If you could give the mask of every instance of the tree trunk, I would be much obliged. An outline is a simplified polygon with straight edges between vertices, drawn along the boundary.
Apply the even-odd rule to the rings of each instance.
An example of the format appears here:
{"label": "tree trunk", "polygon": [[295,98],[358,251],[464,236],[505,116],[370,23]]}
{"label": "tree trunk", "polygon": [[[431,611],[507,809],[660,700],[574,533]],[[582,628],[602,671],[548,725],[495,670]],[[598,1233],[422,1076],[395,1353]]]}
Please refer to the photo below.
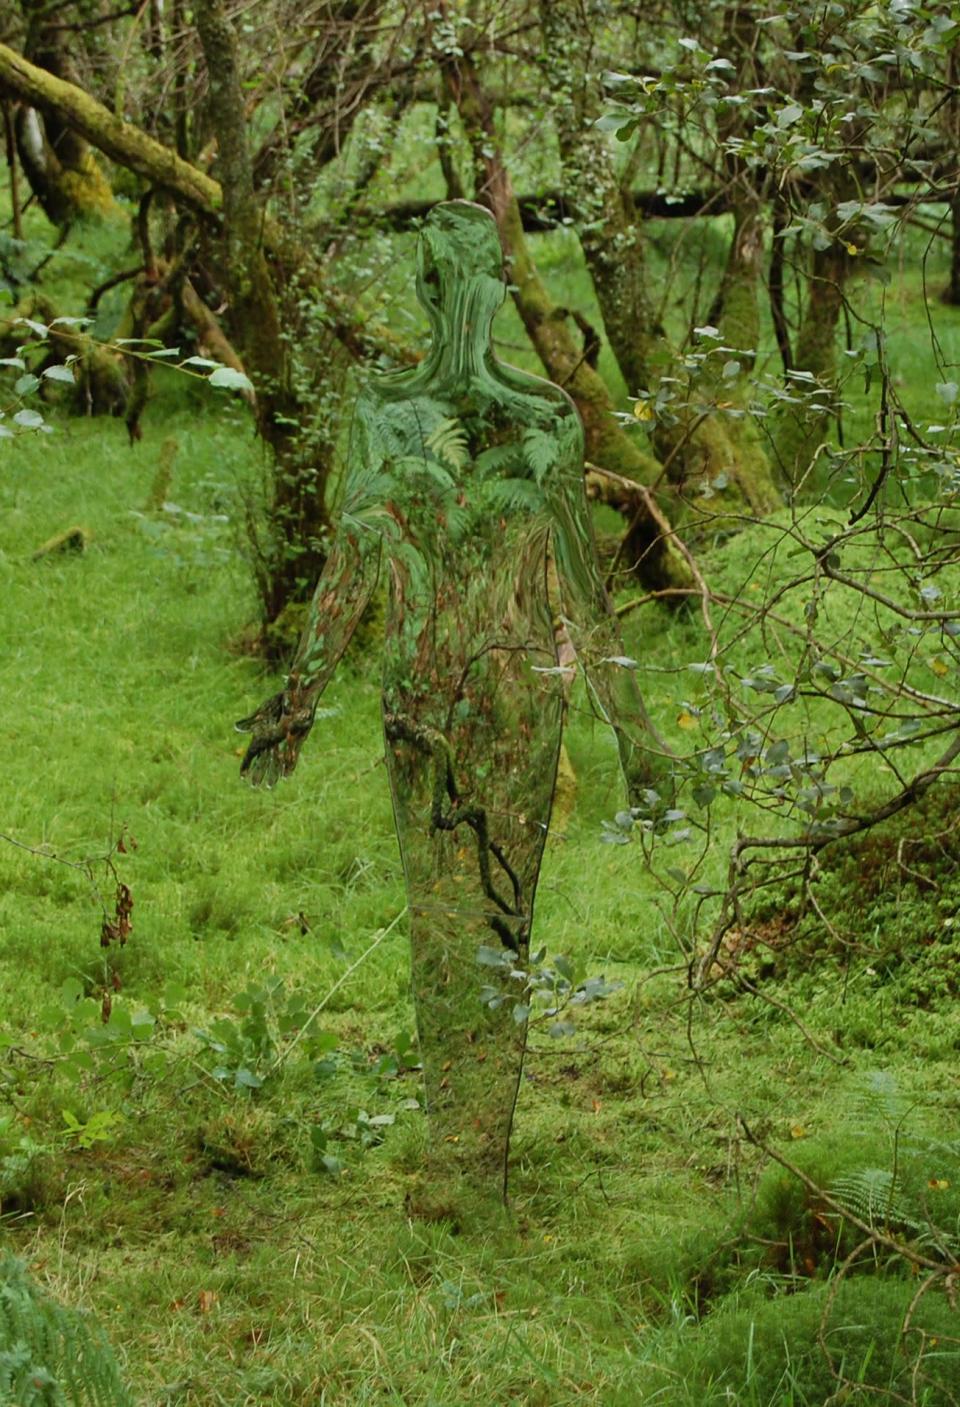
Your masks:
{"label": "tree trunk", "polygon": [[574,212],[574,222],[604,321],[607,338],[631,395],[654,384],[659,376],[673,370],[674,355],[657,320],[648,292],[649,283],[642,226],[627,183],[617,178],[604,135],[594,125],[599,112],[599,87],[590,75],[591,19],[600,19],[583,0],[540,0],[539,10],[546,73],[561,160],[564,191]]}
{"label": "tree trunk", "polygon": [[[676,374],[679,360],[653,310],[641,223],[626,179],[617,176],[606,137],[594,126],[600,111],[600,89],[592,73],[590,23],[603,24],[603,6],[591,7],[582,0],[540,0],[540,17],[565,187],[574,210],[577,231],[603,317],[607,337],[630,392],[657,392],[661,377]],[[713,534],[743,512],[764,516],[781,503],[753,423],[745,416],[731,417],[709,408],[710,399],[730,404],[753,362],[744,355],[738,380],[730,385],[708,371],[691,385],[688,405],[650,425],[652,443],[676,497],[670,512],[686,529]],[[757,296],[763,237],[753,192],[749,202],[740,198],[724,285],[724,343],[755,350],[759,331]]]}
{"label": "tree trunk", "polygon": [[[31,130],[28,111],[21,109],[17,126],[18,141],[23,169],[39,203],[50,221],[63,229],[76,219],[103,216],[115,208],[113,195],[105,175],[84,135],[54,112],[45,112],[35,131]],[[49,18],[49,7],[40,0],[23,0],[27,24],[25,51],[40,68],[61,79],[76,84],[77,77],[72,58],[64,43],[65,31]]]}
{"label": "tree trunk", "polygon": [[[823,386],[832,390],[835,386],[837,362],[836,349],[837,328],[844,301],[844,286],[850,260],[846,250],[835,240],[827,249],[812,251],[806,301],[797,340],[795,360],[796,369],[811,373]],[[808,469],[819,447],[828,437],[831,420],[831,403],[825,395],[812,400],[801,385],[794,383],[790,389],[799,403],[784,407],[774,431],[776,454],[787,481],[795,485]]]}
{"label": "tree trunk", "polygon": [[[325,560],[325,540],[329,524],[324,497],[332,459],[332,441],[304,435],[312,413],[296,388],[288,335],[284,335],[283,295],[291,290],[291,277],[268,263],[263,242],[263,212],[254,192],[252,165],[246,141],[246,120],[237,55],[236,34],[219,0],[198,0],[196,21],[208,75],[210,120],[217,137],[225,245],[222,273],[231,292],[230,325],[255,388],[258,430],[273,458],[271,526],[262,590],[266,623],[272,625],[291,603],[305,600],[319,576]],[[323,399],[323,387],[312,388],[317,402]]]}
{"label": "tree trunk", "polygon": [[10,102],[4,101],[2,105],[3,113],[6,158],[9,181],[9,194],[12,216],[13,235],[16,240],[23,240],[22,213],[19,188],[15,131]]}
{"label": "tree trunk", "polygon": [[[945,124],[949,138],[955,150],[960,141],[960,101],[958,97],[958,79],[960,75],[960,45],[954,43],[949,53],[947,69],[947,81],[952,89],[945,115]],[[949,281],[944,293],[944,301],[951,306],[960,306],[960,194],[955,192],[950,207],[952,237]]]}
{"label": "tree trunk", "polygon": [[[571,334],[566,310],[557,306],[548,294],[527,246],[520,212],[495,133],[492,104],[468,53],[448,62],[446,77],[475,157],[478,198],[489,206],[496,219],[512,283],[513,298],[526,330],[550,378],[570,393],[584,422],[588,460],[638,482],[653,482],[659,474],[658,461],[638,448],[616,421],[608,389]],[[689,566],[671,538],[650,524],[648,548],[635,569],[644,582],[657,586],[688,586],[691,582]]]}

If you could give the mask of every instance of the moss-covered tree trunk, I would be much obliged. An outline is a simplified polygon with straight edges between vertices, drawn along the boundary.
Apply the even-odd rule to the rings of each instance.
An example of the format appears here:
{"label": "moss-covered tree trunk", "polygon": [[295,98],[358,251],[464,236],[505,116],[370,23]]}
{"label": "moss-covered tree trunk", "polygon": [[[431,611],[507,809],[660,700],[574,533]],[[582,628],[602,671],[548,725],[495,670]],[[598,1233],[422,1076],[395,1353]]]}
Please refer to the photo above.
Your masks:
{"label": "moss-covered tree trunk", "polygon": [[221,271],[231,295],[229,323],[257,392],[257,429],[273,459],[270,543],[266,543],[260,581],[267,625],[273,624],[291,604],[305,599],[323,568],[328,521],[325,494],[333,447],[303,433],[311,413],[295,386],[289,328],[284,328],[284,306],[292,275],[267,258],[263,238],[263,210],[255,195],[235,32],[219,0],[198,0],[195,19],[207,69],[209,117],[218,142],[218,175],[221,183],[224,244]]}
{"label": "moss-covered tree trunk", "polygon": [[[170,194],[179,205],[199,216],[206,231],[220,232],[223,195],[220,182],[141,129],[115,116],[109,109],[77,85],[60,79],[30,62],[8,46],[0,43],[0,93],[57,116],[84,136],[96,148],[155,187]],[[332,332],[348,353],[357,359],[379,355],[407,365],[417,359],[407,346],[388,329],[357,319],[354,307],[321,277],[316,252],[304,244],[266,211],[261,210],[260,242],[271,267],[295,269],[325,304]]]}
{"label": "moss-covered tree trunk", "polygon": [[[692,473],[692,501],[698,513],[709,521],[732,512],[744,511],[762,518],[783,505],[768,453],[747,407],[751,375],[760,338],[760,297],[765,275],[764,224],[760,199],[749,185],[737,185],[731,240],[720,293],[719,345],[730,350],[712,356],[700,380],[703,392],[714,408],[690,437],[690,453],[686,455],[680,472]],[[703,454],[701,465],[695,462],[697,454]]]}
{"label": "moss-covered tree trunk", "polygon": [[[837,329],[844,302],[844,287],[851,259],[842,243],[835,240],[828,248],[813,251],[810,258],[806,297],[796,344],[795,370],[810,373],[824,388],[835,389],[837,369]],[[829,439],[833,407],[824,395],[813,398],[794,382],[791,388],[795,404],[786,405],[779,415],[774,431],[776,457],[788,482],[795,485],[808,469],[822,444]]]}
{"label": "moss-covered tree trunk", "polygon": [[[495,131],[493,105],[469,53],[447,63],[446,77],[474,155],[478,198],[488,205],[496,219],[512,282],[513,298],[530,340],[550,378],[568,391],[578,408],[585,427],[587,459],[635,481],[651,483],[659,476],[657,459],[641,450],[616,421],[609,391],[571,331],[567,310],[554,303],[542,281],[527,244],[521,215]],[[691,585],[688,562],[652,519],[646,525],[643,551],[634,566],[639,576],[654,587]]]}
{"label": "moss-covered tree trunk", "polygon": [[[566,192],[575,211],[576,228],[604,321],[606,334],[629,391],[655,393],[663,376],[677,375],[678,358],[655,314],[641,222],[629,188],[629,171],[624,179],[617,174],[606,138],[594,125],[601,108],[599,83],[591,60],[592,28],[604,22],[603,6],[586,0],[541,0],[539,13],[544,43],[544,62],[552,104]],[[746,376],[753,359],[744,355],[735,384],[721,382],[709,367],[690,387],[689,403],[650,425],[652,443],[673,493],[672,518],[687,528],[713,531],[733,514],[767,515],[781,500],[754,426],[742,412]],[[737,211],[723,290],[724,341],[733,346],[756,349],[758,333],[758,288],[762,271],[762,228],[753,191],[746,190]]]}
{"label": "moss-covered tree trunk", "polygon": [[0,44],[0,89],[68,125],[112,159],[171,193],[193,210],[206,216],[216,216],[221,204],[222,193],[218,182],[133,125],[118,117],[76,83],[62,79],[33,63],[6,45]]}
{"label": "moss-covered tree trunk", "polygon": [[574,211],[575,226],[604,321],[606,335],[630,394],[650,387],[659,375],[673,371],[674,356],[653,308],[641,220],[630,191],[629,180],[622,180],[614,168],[605,136],[593,125],[600,113],[599,84],[591,63],[592,25],[603,22],[595,0],[540,0],[539,13],[543,42],[543,62],[561,161],[564,193]]}
{"label": "moss-covered tree trunk", "polygon": [[[113,195],[105,174],[86,138],[56,112],[45,112],[39,119],[31,108],[22,105],[17,114],[16,130],[18,151],[25,175],[39,203],[50,221],[60,227],[66,227],[79,218],[104,216],[114,208]],[[67,32],[57,21],[60,16],[45,0],[21,0],[26,24],[25,52],[38,67],[61,79],[76,84],[78,80],[73,58],[66,44]]]}

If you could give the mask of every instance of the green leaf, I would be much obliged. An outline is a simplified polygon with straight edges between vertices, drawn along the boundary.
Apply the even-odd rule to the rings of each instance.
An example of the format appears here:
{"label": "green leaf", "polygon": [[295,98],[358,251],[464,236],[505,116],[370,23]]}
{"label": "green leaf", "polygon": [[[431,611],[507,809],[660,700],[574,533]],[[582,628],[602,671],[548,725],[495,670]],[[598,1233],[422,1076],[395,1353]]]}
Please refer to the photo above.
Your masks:
{"label": "green leaf", "polygon": [[803,108],[797,104],[789,104],[781,109],[776,118],[777,125],[781,130],[794,124],[803,116]]}
{"label": "green leaf", "polygon": [[60,988],[60,998],[64,1007],[71,1011],[75,1010],[76,1004],[83,998],[83,985],[79,980],[73,977],[69,977],[62,984]]}
{"label": "green leaf", "polygon": [[222,389],[239,390],[253,393],[253,384],[244,373],[233,368],[221,366],[212,371],[208,379],[209,384]]}
{"label": "green leaf", "polygon": [[42,374],[45,379],[64,383],[75,384],[75,379],[72,368],[66,365],[58,364],[45,369]]}
{"label": "green leaf", "polygon": [[503,949],[497,949],[481,944],[477,951],[476,958],[477,964],[499,968],[512,967],[512,959],[509,953]]}
{"label": "green leaf", "polygon": [[627,125],[633,125],[625,113],[609,113],[603,115],[595,120],[594,127],[601,132],[612,132],[619,133],[620,129]]}

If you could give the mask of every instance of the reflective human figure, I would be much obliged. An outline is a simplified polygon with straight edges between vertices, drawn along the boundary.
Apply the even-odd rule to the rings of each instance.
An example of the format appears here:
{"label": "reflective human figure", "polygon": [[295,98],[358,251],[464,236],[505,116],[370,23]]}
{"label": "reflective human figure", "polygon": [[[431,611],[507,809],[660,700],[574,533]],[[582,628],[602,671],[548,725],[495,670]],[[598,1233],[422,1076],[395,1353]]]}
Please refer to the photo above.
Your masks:
{"label": "reflective human figure", "polygon": [[293,770],[319,700],[385,569],[390,577],[381,688],[386,757],[409,901],[413,985],[428,1112],[433,1176],[458,1175],[504,1194],[509,1140],[526,1039],[522,1007],[535,895],[555,785],[565,694],[556,641],[558,621],[568,630],[599,715],[613,726],[630,791],[644,782],[649,742],[642,705],[599,574],[583,475],[583,431],[575,406],[561,388],[499,362],[492,350],[491,325],[505,295],[502,255],[494,219],[480,205],[458,201],[439,205],[429,214],[419,240],[417,290],[432,328],[432,349],[418,368],[378,377],[358,397],[338,528],[285,689],[237,727],[253,734],[242,768],[251,782],[269,785]]}

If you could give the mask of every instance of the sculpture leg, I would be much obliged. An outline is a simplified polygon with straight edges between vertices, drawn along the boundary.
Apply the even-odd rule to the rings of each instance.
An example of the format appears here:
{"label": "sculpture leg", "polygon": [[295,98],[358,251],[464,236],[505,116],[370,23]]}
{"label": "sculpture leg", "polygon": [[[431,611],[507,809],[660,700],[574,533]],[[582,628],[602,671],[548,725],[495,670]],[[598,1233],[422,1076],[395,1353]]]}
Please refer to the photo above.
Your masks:
{"label": "sculpture leg", "polygon": [[[526,1041],[526,1023],[515,1020],[514,1008],[523,998],[523,981],[477,963],[477,953],[484,947],[500,947],[499,939],[491,931],[486,914],[438,906],[435,893],[428,897],[411,895],[412,975],[429,1126],[431,1182],[444,1182],[447,1177],[466,1178],[474,1190],[499,1200],[505,1196],[509,1142]],[[495,986],[505,999],[494,1008],[480,999],[483,986]]]}
{"label": "sculpture leg", "polygon": [[525,1002],[524,981],[536,883],[546,835],[559,746],[560,704],[541,693],[524,698],[525,710],[514,713],[515,731],[487,737],[478,757],[471,757],[472,739],[447,738],[396,713],[386,714],[387,758],[409,898],[413,982],[430,1132],[430,1178],[438,1192],[445,1180],[466,1179],[473,1189],[497,1200],[504,1198],[510,1133],[526,1041],[526,1024],[517,1010]]}

